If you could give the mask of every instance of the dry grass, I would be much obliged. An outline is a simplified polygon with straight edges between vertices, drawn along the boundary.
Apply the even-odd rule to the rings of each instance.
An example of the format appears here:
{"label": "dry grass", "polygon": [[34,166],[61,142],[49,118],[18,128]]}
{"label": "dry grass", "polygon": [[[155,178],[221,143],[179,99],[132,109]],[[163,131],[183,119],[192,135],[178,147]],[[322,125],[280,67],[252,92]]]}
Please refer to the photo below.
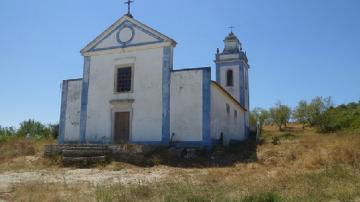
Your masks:
{"label": "dry grass", "polygon": [[[263,144],[259,145],[257,149],[257,160],[249,163],[239,162],[232,166],[224,167],[187,168],[156,166],[148,170],[165,169],[170,172],[165,179],[144,184],[142,183],[129,185],[123,184],[100,185],[80,184],[46,184],[41,182],[34,184],[23,184],[17,185],[11,194],[7,196],[7,200],[22,201],[149,201],[360,201],[360,134],[354,133],[318,134],[312,129],[302,130],[300,126],[293,125],[283,132],[279,132],[275,127],[266,127]],[[126,169],[132,172],[142,169],[133,165],[118,163],[113,163],[103,169],[104,175],[107,171]],[[279,141],[277,145],[272,144],[273,137],[278,137]]]}
{"label": "dry grass", "polygon": [[94,196],[92,193],[95,191],[93,187],[82,184],[70,185],[63,184],[41,183],[35,183],[20,184],[16,186],[16,190],[13,194],[9,195],[6,199],[10,201],[32,201],[30,202],[47,201],[93,201]]}
{"label": "dry grass", "polygon": [[[333,134],[317,134],[313,129],[308,129],[304,131],[295,125],[284,132],[279,132],[270,127],[268,127],[264,138],[266,143],[260,146],[258,154],[259,162],[266,165],[271,164],[273,166],[290,167],[302,169],[308,169],[310,170],[323,168],[334,165],[339,164],[350,166],[354,168],[360,168],[360,134],[335,133]],[[279,137],[280,141],[280,145],[272,145],[269,139],[274,137]]]}
{"label": "dry grass", "polygon": [[43,145],[48,144],[52,144],[56,141],[52,139],[40,139],[42,140],[27,139],[23,137],[9,137],[0,142],[0,171],[18,170],[22,169],[29,170],[40,168],[44,168],[48,167],[54,163],[42,158]]}

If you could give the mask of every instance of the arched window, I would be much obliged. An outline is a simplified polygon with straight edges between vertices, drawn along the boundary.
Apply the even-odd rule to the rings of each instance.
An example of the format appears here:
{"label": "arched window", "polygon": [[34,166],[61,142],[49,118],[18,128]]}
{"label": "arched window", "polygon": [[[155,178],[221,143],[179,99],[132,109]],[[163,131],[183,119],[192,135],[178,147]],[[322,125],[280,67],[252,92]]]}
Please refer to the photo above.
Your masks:
{"label": "arched window", "polygon": [[228,70],[226,76],[227,80],[226,78],[226,85],[229,86],[233,86],[233,71],[232,70]]}

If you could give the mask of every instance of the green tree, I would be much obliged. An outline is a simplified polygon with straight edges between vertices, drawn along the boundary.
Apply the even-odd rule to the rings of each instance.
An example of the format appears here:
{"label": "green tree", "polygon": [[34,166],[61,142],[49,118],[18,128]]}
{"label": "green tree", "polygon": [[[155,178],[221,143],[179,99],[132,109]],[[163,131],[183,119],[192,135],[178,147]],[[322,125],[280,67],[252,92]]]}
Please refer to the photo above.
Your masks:
{"label": "green tree", "polygon": [[291,108],[286,105],[281,104],[280,100],[279,102],[276,103],[274,107],[270,109],[270,116],[272,120],[272,122],[276,124],[281,132],[283,130],[283,126],[286,127],[291,117]]}
{"label": "green tree", "polygon": [[329,97],[325,98],[317,96],[319,97],[314,98],[308,106],[307,108],[308,116],[307,114],[309,124],[312,126],[319,126],[326,120],[324,120],[326,117],[324,115],[326,111],[330,109],[333,105],[331,97]]}
{"label": "green tree", "polygon": [[301,100],[298,104],[294,111],[293,116],[297,122],[302,124],[302,128],[304,129],[305,128],[305,124],[307,123],[309,119],[308,116],[308,105],[306,101],[305,100]]}
{"label": "green tree", "polygon": [[51,133],[51,131],[46,126],[39,122],[32,120],[21,122],[19,130],[17,132],[18,135],[21,136],[27,136],[40,138],[43,137],[48,137]]}
{"label": "green tree", "polygon": [[0,125],[0,136],[12,136],[16,134],[16,130],[12,127],[1,127]]}
{"label": "green tree", "polygon": [[252,113],[254,112],[252,110],[249,115],[250,124],[252,127],[256,127],[257,125],[257,119],[256,114]]}
{"label": "green tree", "polygon": [[251,113],[254,117],[256,121],[256,126],[258,123],[259,127],[260,133],[261,135],[263,127],[266,123],[268,123],[270,118],[270,114],[267,110],[260,108],[254,108]]}

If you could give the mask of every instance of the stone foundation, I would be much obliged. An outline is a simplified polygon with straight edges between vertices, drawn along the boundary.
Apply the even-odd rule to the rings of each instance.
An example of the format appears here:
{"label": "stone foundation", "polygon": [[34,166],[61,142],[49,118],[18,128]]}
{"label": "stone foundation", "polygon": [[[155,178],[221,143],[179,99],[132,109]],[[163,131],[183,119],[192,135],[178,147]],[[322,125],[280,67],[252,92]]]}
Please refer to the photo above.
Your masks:
{"label": "stone foundation", "polygon": [[150,154],[158,149],[158,146],[144,145],[134,145],[130,144],[112,145],[94,145],[89,144],[85,145],[46,145],[44,148],[44,157],[48,158],[52,158],[61,157],[63,165],[80,165],[85,166],[93,164],[102,164],[110,161],[111,160],[129,162],[139,162],[145,160],[145,156]]}

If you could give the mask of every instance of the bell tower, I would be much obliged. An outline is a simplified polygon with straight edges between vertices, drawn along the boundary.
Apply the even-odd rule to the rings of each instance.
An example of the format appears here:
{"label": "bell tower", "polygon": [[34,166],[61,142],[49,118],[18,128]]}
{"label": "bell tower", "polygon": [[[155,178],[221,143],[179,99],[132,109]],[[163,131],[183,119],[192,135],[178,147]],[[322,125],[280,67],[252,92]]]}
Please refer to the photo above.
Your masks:
{"label": "bell tower", "polygon": [[232,31],[231,31],[225,39],[224,42],[224,50],[220,53],[220,49],[217,49],[216,57],[215,61],[216,65],[216,81],[239,102],[242,107],[246,109],[245,116],[245,133],[247,137],[249,134],[249,113],[250,109],[249,102],[249,88],[248,71],[250,67],[248,61],[246,54],[242,49],[242,45],[240,41]]}
{"label": "bell tower", "polygon": [[231,31],[225,39],[224,42],[224,49],[221,53],[218,48],[217,50],[215,64],[216,62],[216,81],[225,89],[249,112],[249,89],[248,72],[249,68],[248,61],[246,54],[242,49],[242,44],[233,32]]}

